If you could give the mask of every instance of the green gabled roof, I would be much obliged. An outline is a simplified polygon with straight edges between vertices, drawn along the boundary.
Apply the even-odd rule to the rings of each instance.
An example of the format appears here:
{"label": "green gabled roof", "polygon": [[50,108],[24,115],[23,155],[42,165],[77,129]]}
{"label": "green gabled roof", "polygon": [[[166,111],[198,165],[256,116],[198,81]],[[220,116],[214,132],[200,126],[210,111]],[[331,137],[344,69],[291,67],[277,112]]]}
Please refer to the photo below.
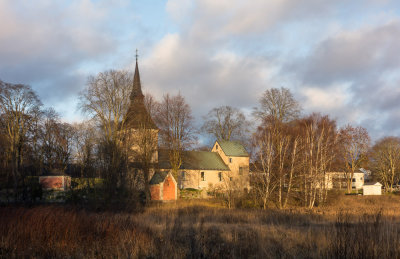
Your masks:
{"label": "green gabled roof", "polygon": [[155,172],[152,178],[151,179],[149,184],[152,185],[158,184],[163,182],[168,174],[168,172]]}
{"label": "green gabled roof", "polygon": [[[183,154],[182,164],[180,169],[197,170],[215,170],[228,171],[229,167],[224,163],[220,156],[216,152],[202,151],[184,151]],[[169,150],[159,150],[158,159],[159,157],[159,169],[171,169],[169,158]]]}
{"label": "green gabled roof", "polygon": [[229,156],[238,157],[248,157],[249,155],[244,147],[240,142],[234,141],[217,140],[216,142],[218,143],[225,154],[225,155]]}

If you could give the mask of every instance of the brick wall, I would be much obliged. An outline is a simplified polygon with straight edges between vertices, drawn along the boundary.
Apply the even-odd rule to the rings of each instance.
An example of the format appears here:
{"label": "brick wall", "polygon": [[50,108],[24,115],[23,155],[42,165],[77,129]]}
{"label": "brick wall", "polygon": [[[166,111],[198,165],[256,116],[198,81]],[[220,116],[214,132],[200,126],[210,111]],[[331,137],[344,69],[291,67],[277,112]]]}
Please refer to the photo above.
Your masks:
{"label": "brick wall", "polygon": [[176,198],[176,189],[177,187],[172,179],[171,175],[168,175],[165,180],[163,186],[163,200],[175,200]]}
{"label": "brick wall", "polygon": [[161,200],[160,193],[160,185],[158,184],[156,185],[151,185],[150,187],[151,199],[154,200]]}

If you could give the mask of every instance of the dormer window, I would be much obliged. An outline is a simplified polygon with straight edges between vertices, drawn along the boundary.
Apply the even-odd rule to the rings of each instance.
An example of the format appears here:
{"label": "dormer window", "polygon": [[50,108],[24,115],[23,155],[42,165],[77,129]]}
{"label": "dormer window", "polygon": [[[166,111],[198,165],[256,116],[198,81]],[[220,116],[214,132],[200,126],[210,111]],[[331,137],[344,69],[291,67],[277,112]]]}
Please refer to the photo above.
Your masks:
{"label": "dormer window", "polygon": [[232,158],[229,158],[229,163],[232,163]]}

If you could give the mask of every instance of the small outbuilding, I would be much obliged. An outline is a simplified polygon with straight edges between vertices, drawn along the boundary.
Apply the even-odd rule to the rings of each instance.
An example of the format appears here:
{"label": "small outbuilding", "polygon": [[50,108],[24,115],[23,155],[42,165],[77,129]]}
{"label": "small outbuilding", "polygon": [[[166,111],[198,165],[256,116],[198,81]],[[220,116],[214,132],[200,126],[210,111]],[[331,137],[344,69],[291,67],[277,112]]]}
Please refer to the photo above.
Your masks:
{"label": "small outbuilding", "polygon": [[156,172],[153,176],[150,181],[150,187],[151,199],[154,200],[164,201],[177,200],[177,183],[173,176],[170,172]]}
{"label": "small outbuilding", "polygon": [[380,182],[376,182],[374,183],[368,183],[363,185],[363,195],[381,195],[382,193],[382,184],[378,183]]}
{"label": "small outbuilding", "polygon": [[65,191],[71,186],[71,178],[70,176],[62,175],[48,175],[44,176],[39,176],[39,183],[45,191],[46,190]]}

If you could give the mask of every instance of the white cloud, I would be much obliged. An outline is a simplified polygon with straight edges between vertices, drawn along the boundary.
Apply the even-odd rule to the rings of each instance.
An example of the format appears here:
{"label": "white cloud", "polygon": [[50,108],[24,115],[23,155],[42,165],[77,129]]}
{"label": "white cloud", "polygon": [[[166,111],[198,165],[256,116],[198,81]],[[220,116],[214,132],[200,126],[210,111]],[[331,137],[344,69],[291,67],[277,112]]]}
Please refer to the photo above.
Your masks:
{"label": "white cloud", "polygon": [[319,110],[330,111],[338,107],[342,107],[342,106],[346,105],[349,98],[348,93],[342,87],[338,86],[334,86],[329,89],[322,89],[315,87],[303,87],[302,92],[306,99],[305,104],[305,108],[311,111],[317,109]]}

